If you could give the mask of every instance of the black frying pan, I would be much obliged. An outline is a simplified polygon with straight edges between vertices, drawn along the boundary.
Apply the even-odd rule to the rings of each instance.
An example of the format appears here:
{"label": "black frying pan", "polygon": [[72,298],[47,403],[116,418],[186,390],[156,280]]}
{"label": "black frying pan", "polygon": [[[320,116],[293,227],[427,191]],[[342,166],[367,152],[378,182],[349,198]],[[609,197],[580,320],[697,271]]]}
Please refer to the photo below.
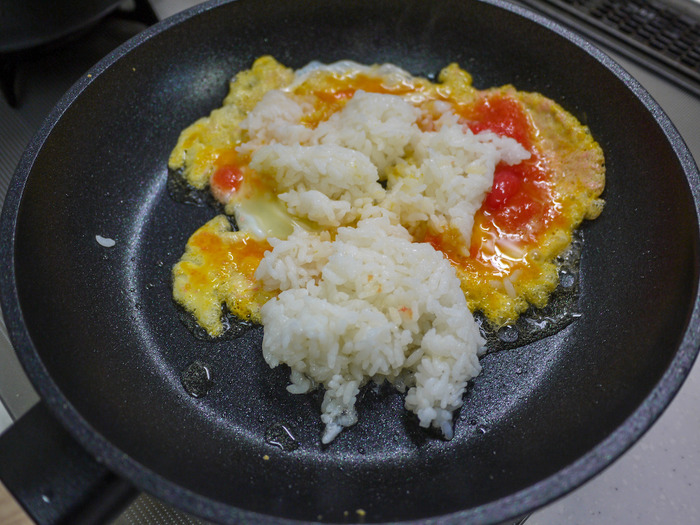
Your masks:
{"label": "black frying pan", "polygon": [[[444,1],[243,0],[208,4],[163,22],[119,48],[76,84],[56,108],[23,157],[9,190],[2,217],[2,304],[9,331],[20,358],[50,411],[91,455],[136,486],[190,512],[219,521],[279,522],[277,518],[372,522],[444,516],[440,522],[497,522],[525,514],[580,485],[618,457],[653,423],[678,390],[698,351],[698,172],[690,154],[666,116],[643,89],[600,51],[550,22],[502,2]],[[555,98],[590,128],[607,156],[606,210],[597,221],[585,225],[581,276],[580,319],[556,335],[521,348],[489,354],[482,360],[483,372],[470,385],[450,443],[422,430],[402,408],[402,396],[390,391],[366,391],[358,402],[359,422],[326,447],[320,445],[319,395],[288,395],[286,370],[269,370],[260,355],[261,329],[253,327],[234,340],[212,342],[195,339],[171,302],[170,271],[189,235],[215,212],[210,208],[183,205],[168,197],[166,159],[182,128],[222,103],[230,76],[267,52],[293,68],[315,59],[328,62],[346,58],[368,63],[390,61],[416,74],[432,75],[453,60],[472,72],[477,88],[508,83]],[[181,384],[181,372],[198,359],[212,370],[213,386],[205,397],[190,397]],[[269,439],[283,425],[292,433],[299,448],[284,451]],[[117,241],[108,249],[96,242],[96,234]]]}

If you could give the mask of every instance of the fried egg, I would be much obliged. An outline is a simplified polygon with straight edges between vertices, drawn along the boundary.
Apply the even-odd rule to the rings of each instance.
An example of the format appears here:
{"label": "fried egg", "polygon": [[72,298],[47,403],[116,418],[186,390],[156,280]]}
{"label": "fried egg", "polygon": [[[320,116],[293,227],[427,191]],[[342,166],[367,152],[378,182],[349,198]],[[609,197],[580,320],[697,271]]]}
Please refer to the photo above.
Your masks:
{"label": "fried egg", "polygon": [[[476,133],[487,131],[516,140],[529,154],[529,158],[513,166],[502,162],[495,167],[492,188],[476,213],[469,243],[454,227],[425,224],[408,228],[415,243],[427,242],[443,253],[455,268],[471,311],[482,313],[495,328],[512,323],[531,306],[542,308],[558,284],[557,257],[570,245],[573,233],[584,219],[595,219],[603,210],[601,195],[605,182],[604,154],[587,127],[545,95],[517,91],[512,85],[482,90],[473,87],[471,76],[454,63],[441,71],[437,82],[415,77],[393,65],[364,66],[346,60],[330,65],[314,63],[296,72],[265,56],[233,78],[223,106],[184,129],[171,155],[168,166],[194,188],[211,192],[240,231],[232,231],[230,219],[220,214],[191,235],[182,258],[173,268],[173,296],[212,337],[222,333],[222,304],[239,318],[259,322],[260,307],[276,293],[263,290],[255,280],[255,271],[272,238],[285,239],[297,228],[313,231],[335,230],[294,214],[280,196],[279,187],[250,166],[254,146],[276,142],[274,137],[250,136],[245,119],[264,97],[278,91],[294,96],[303,112],[289,118],[297,133],[314,129],[337,113],[359,92],[398,95],[420,111],[416,123],[421,131],[432,131],[446,110],[454,114],[464,128]],[[396,166],[388,176],[401,177],[411,164],[410,151],[405,163]]]}

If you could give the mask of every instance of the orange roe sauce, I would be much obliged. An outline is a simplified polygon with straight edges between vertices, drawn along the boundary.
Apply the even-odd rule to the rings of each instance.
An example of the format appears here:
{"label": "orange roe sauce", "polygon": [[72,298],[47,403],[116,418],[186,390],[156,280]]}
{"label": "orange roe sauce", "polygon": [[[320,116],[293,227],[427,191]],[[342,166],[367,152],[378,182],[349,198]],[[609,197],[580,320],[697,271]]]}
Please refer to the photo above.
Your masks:
{"label": "orange roe sauce", "polygon": [[190,239],[188,244],[200,250],[203,257],[203,263],[198,266],[191,265],[188,269],[189,282],[185,287],[185,291],[211,288],[212,283],[225,283],[232,275],[237,274],[245,276],[251,283],[255,283],[254,274],[265,252],[272,248],[266,240],[258,240],[248,237],[243,238],[239,237],[229,240],[212,232],[199,230]]}
{"label": "orange roe sauce", "polygon": [[352,98],[356,92],[360,90],[373,93],[401,95],[420,91],[420,86],[407,82],[400,82],[389,85],[383,78],[360,73],[355,75],[335,76],[326,77],[321,85],[303,84],[294,91],[299,95],[311,95],[314,99],[315,111],[303,117],[302,122],[306,125],[314,127],[344,107],[348,100]]}

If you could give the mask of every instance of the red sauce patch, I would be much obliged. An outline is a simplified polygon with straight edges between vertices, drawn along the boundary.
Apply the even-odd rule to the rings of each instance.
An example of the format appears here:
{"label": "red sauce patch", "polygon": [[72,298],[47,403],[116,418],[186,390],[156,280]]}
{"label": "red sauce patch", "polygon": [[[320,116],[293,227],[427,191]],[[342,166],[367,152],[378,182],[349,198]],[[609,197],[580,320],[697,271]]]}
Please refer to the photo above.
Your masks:
{"label": "red sauce patch", "polygon": [[551,174],[533,144],[536,131],[533,124],[520,102],[506,93],[486,94],[470,106],[459,107],[459,113],[471,131],[477,133],[488,130],[515,139],[531,153],[531,158],[513,166],[500,162],[495,169],[492,189],[476,214],[468,258],[459,248],[459,240],[454,232],[428,232],[423,239],[445,253],[453,263],[470,272],[479,274],[487,279],[525,264],[524,260],[502,253],[503,240],[516,252],[524,253],[537,245],[541,238],[561,216],[551,185]]}
{"label": "red sauce patch", "polygon": [[216,199],[223,203],[227,203],[233,193],[239,191],[243,182],[248,183],[250,178],[250,170],[247,166],[247,159],[241,159],[235,149],[225,150],[220,152],[215,163],[215,170],[209,181],[211,192]]}
{"label": "red sauce patch", "polygon": [[522,184],[522,176],[509,166],[501,163],[496,167],[494,175],[493,187],[486,199],[485,203],[485,207],[494,210],[501,208],[508,203],[513,196],[517,194]]}
{"label": "red sauce patch", "polygon": [[503,94],[496,94],[481,98],[476,104],[463,111],[462,115],[467,118],[469,127],[475,134],[485,130],[490,130],[501,136],[507,136],[516,140],[527,149],[531,149],[532,126],[527,115],[518,101]]}
{"label": "red sauce patch", "polygon": [[530,158],[515,166],[510,166],[500,163],[495,170],[493,188],[481,207],[480,214],[487,217],[500,232],[512,235],[520,235],[523,241],[536,242],[539,234],[546,229],[559,212],[550,189],[548,172],[535,154]]}
{"label": "red sauce patch", "polygon": [[229,193],[238,190],[243,179],[242,171],[238,166],[232,165],[225,165],[218,168],[215,172],[210,181],[211,185],[220,191]]}

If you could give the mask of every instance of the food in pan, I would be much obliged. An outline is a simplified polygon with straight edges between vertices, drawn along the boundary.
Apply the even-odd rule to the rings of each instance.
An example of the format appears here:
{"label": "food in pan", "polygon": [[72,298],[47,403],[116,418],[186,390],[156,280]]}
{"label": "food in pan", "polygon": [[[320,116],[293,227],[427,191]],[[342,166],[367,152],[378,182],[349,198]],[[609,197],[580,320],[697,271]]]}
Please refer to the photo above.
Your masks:
{"label": "food in pan", "polygon": [[467,382],[479,373],[484,340],[471,312],[480,311],[494,328],[511,323],[530,306],[543,307],[558,283],[556,259],[570,244],[573,232],[584,219],[595,219],[603,208],[604,157],[587,128],[554,102],[539,94],[520,92],[510,86],[477,91],[467,73],[454,64],[444,68],[436,82],[413,76],[393,65],[364,66],[346,60],[329,65],[313,63],[295,72],[264,56],[234,78],[223,106],[183,130],[169,163],[193,188],[210,191],[224,211],[192,234],[181,260],[173,267],[173,296],[213,338],[224,332],[224,311],[264,326],[263,355],[270,367],[285,364],[291,369],[289,392],[303,393],[322,385],[325,390],[321,416],[326,428],[321,441],[329,444],[343,428],[356,423],[355,401],[361,387],[369,381],[388,381],[406,393],[405,404],[423,427],[437,427],[448,440],[452,435],[452,413],[461,406]]}

